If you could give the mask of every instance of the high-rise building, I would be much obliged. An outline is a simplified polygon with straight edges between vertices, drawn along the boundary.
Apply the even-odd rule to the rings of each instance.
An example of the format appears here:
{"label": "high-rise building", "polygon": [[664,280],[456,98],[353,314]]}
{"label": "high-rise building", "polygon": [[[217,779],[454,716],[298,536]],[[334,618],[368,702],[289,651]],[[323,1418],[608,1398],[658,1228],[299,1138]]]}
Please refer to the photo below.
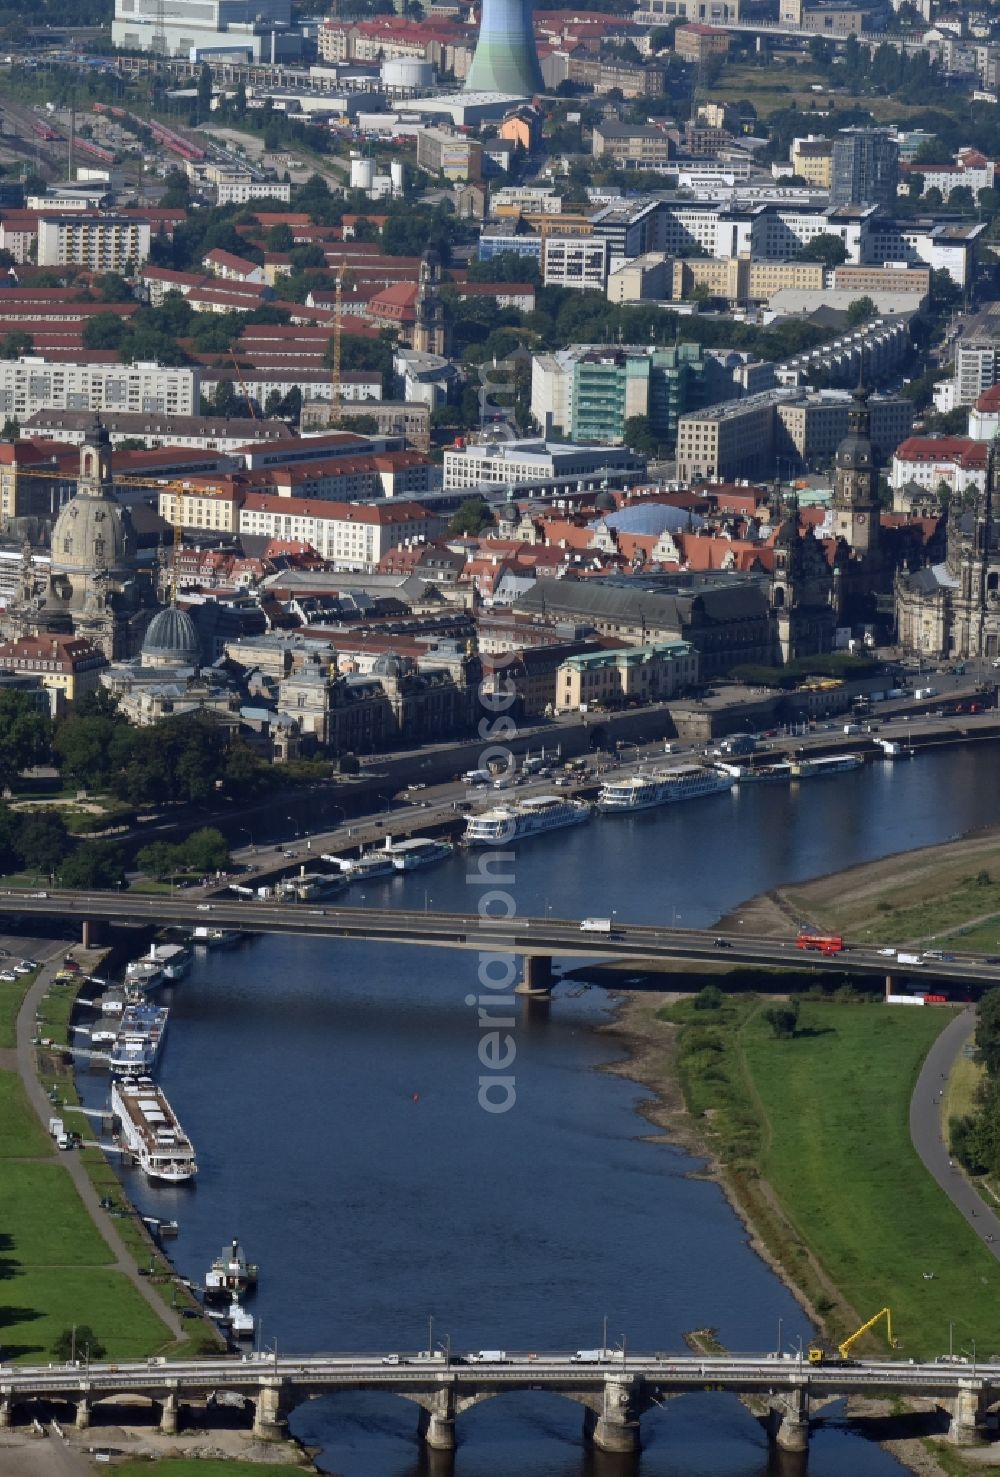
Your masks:
{"label": "high-rise building", "polygon": [[545,90],[534,39],[531,0],[482,0],[479,38],[474,57],[465,82],[466,91],[501,93],[516,96],[531,96]]}
{"label": "high-rise building", "polygon": [[898,178],[898,146],[884,129],[851,128],[840,131],[833,141],[830,202],[832,206],[852,205],[875,206],[891,209],[896,199]]}

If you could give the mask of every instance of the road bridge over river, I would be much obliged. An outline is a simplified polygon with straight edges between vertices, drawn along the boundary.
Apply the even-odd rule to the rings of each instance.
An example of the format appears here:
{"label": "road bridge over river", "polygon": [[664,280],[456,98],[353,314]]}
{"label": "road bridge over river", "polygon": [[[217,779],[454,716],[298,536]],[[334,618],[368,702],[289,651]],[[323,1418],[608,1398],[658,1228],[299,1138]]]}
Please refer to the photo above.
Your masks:
{"label": "road bridge over river", "polygon": [[798,948],[794,939],[756,935],[742,929],[735,933],[634,924],[616,919],[611,933],[584,931],[579,920],[510,916],[501,876],[484,871],[479,888],[480,912],[468,913],[325,906],[321,904],[197,897],[61,890],[0,893],[0,913],[80,919],[85,943],[90,943],[91,925],[102,920],[136,924],[214,927],[256,933],[288,933],[519,955],[525,959],[524,990],[549,991],[552,956],[646,960],[710,960],[719,963],[818,969],[856,977],[885,978],[902,974],[945,983],[963,991],[1000,984],[1000,963],[972,953],[926,960],[922,966],[908,965],[871,946],[849,942],[843,951],[830,955]]}
{"label": "road bridge over river", "polygon": [[627,1453],[638,1449],[640,1416],[663,1401],[692,1391],[723,1390],[743,1398],[767,1425],[774,1441],[785,1450],[804,1451],[809,1441],[810,1402],[854,1395],[920,1397],[948,1412],[950,1438],[964,1444],[982,1438],[990,1408],[1000,1400],[1000,1366],[892,1361],[810,1363],[799,1357],[768,1355],[714,1356],[593,1350],[584,1359],[565,1353],[517,1353],[487,1356],[439,1354],[350,1354],[301,1357],[274,1353],[174,1362],[154,1358],[144,1362],[0,1367],[0,1429],[30,1418],[39,1408],[72,1407],[78,1428],[88,1428],[116,1399],[141,1397],[159,1408],[161,1430],[173,1435],[182,1427],[186,1407],[198,1406],[210,1422],[212,1410],[242,1403],[253,1415],[253,1433],[263,1440],[282,1436],[288,1414],[302,1401],[339,1391],[382,1390],[412,1401],[420,1408],[419,1426],[429,1446],[445,1450],[455,1447],[455,1418],[474,1405],[512,1391],[548,1391],[583,1405],[585,1435],[602,1450]]}

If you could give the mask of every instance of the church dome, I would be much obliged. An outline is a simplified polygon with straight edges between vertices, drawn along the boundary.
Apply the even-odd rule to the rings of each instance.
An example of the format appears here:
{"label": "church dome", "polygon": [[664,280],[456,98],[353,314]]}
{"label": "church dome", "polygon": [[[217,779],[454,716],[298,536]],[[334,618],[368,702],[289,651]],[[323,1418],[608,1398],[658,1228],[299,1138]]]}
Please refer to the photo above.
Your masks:
{"label": "church dome", "polygon": [[188,613],[172,605],[161,610],[155,615],[146,632],[142,647],[142,661],[144,665],[199,665],[201,658],[201,645],[193,619]]}
{"label": "church dome", "polygon": [[81,492],[71,499],[61,511],[53,528],[51,547],[53,572],[87,575],[120,569],[127,564],[132,551],[131,533],[126,513],[113,498]]}

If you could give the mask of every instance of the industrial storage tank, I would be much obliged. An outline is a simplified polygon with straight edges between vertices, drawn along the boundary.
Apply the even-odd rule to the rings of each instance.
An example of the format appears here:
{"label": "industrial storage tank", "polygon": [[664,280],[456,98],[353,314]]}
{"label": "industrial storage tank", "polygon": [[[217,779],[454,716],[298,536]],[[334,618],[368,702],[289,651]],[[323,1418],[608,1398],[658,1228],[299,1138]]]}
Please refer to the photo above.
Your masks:
{"label": "industrial storage tank", "polygon": [[434,68],[432,63],[421,58],[413,57],[398,57],[385,60],[381,68],[381,79],[384,89],[390,93],[410,94],[432,88],[434,81]]}
{"label": "industrial storage tank", "polygon": [[375,172],[375,160],[352,153],[350,163],[350,189],[368,192],[373,188]]}
{"label": "industrial storage tank", "polygon": [[400,196],[404,194],[406,186],[405,162],[401,160],[392,160],[390,164],[390,174],[392,185],[392,196]]}

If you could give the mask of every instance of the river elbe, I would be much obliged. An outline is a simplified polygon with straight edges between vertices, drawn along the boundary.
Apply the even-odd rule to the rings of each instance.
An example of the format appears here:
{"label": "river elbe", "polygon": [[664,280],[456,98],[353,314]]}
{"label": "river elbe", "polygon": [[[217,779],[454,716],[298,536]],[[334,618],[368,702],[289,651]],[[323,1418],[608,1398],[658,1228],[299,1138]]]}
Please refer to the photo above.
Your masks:
{"label": "river elbe", "polygon": [[[159,1078],[199,1154],[197,1188],[184,1193],[150,1189],[138,1174],[125,1172],[129,1191],[145,1213],[177,1217],[181,1230],[171,1252],[181,1273],[199,1281],[225,1241],[237,1234],[263,1270],[254,1309],[263,1345],[291,1351],[414,1350],[449,1336],[454,1349],[573,1349],[600,1345],[605,1314],[610,1342],[639,1350],[680,1350],[684,1331],[711,1325],[734,1352],[774,1349],[780,1318],[785,1349],[809,1334],[808,1323],[780,1281],[748,1248],[742,1228],[715,1184],[689,1177],[698,1162],[673,1147],[649,1141],[636,1086],[595,1070],[615,1053],[594,1029],[613,1007],[602,990],[563,984],[549,1006],[517,1007],[516,1105],[491,1115],[477,1105],[479,1028],[465,997],[477,988],[477,960],[469,953],[287,938],[250,940],[234,950],[199,953],[189,978],[162,994],[173,1010]],[[520,912],[705,925],[760,891],[1000,822],[996,745],[935,753],[791,787],[765,785],[629,817],[607,817],[524,844],[515,855],[513,892]],[[491,1400],[459,1417],[458,1477],[574,1477],[622,1470],[582,1446],[582,1407],[540,1392]],[[735,1399],[708,1394],[675,1400],[643,1417],[642,1477],[761,1477],[774,1470],[763,1431]],[[291,1419],[295,1434],[323,1449],[320,1466],[345,1477],[411,1477],[434,1470],[416,1440],[417,1407],[396,1397],[346,1393],[301,1407]],[[466,881],[467,858],[353,888],[368,905],[474,910],[479,895]],[[810,1477],[884,1477],[901,1472],[897,1462],[846,1427],[834,1406],[813,1436]],[[102,1102],[105,1082],[87,1073],[86,1097]]]}

